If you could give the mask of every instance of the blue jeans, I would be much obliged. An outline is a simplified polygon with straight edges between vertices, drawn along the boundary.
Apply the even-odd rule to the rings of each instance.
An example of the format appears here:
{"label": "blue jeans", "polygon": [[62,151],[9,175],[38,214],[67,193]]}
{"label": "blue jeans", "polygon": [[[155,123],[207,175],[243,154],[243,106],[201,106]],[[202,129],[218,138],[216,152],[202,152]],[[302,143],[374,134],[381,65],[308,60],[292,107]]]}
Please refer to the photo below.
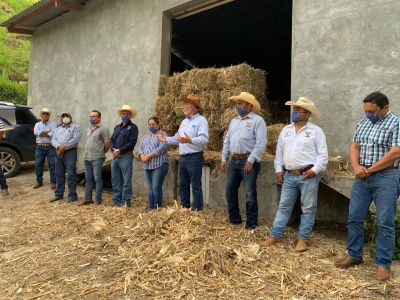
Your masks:
{"label": "blue jeans", "polygon": [[162,188],[165,177],[167,175],[169,164],[165,163],[159,167],[155,169],[144,169],[144,176],[148,187],[149,209],[151,210],[156,209],[162,206],[162,202],[163,194]]}
{"label": "blue jeans", "polygon": [[85,201],[89,201],[92,200],[93,178],[94,176],[94,180],[96,184],[96,193],[95,202],[100,203],[101,203],[102,199],[103,186],[102,173],[102,167],[104,160],[104,158],[100,158],[93,161],[90,161],[84,160],[85,175],[86,183],[85,197]]}
{"label": "blue jeans", "polygon": [[202,175],[202,170],[204,159],[203,152],[196,153],[185,155],[181,155],[179,159],[179,172],[180,194],[181,204],[183,207],[190,208],[190,184],[192,188],[193,198],[193,210],[201,211],[203,208],[203,202],[202,183],[201,179]]}
{"label": "blue jeans", "polygon": [[254,161],[252,173],[245,173],[244,169],[247,159],[238,159],[232,158],[229,164],[228,171],[228,177],[226,187],[226,199],[228,204],[229,222],[235,224],[240,224],[242,221],[239,209],[238,198],[238,190],[243,179],[243,183],[246,195],[246,227],[252,227],[257,225],[258,219],[258,212],[257,189],[256,181],[261,168],[260,163]]}
{"label": "blue jeans", "polygon": [[119,158],[113,157],[111,169],[113,194],[112,199],[112,205],[118,205],[129,206],[131,205],[132,191],[132,167],[133,156],[132,152],[123,155]]}
{"label": "blue jeans", "polygon": [[364,255],[362,250],[364,243],[364,220],[369,209],[371,202],[374,201],[376,208],[377,225],[378,229],[376,248],[375,264],[382,267],[387,268],[391,267],[395,244],[395,219],[397,207],[397,201],[399,194],[399,173],[396,169],[387,170],[387,169],[372,174],[368,177],[360,180],[356,178],[352,187],[349,207],[348,226],[348,241],[347,245],[348,255],[353,258],[360,258]]}
{"label": "blue jeans", "polygon": [[76,192],[77,184],[76,164],[77,158],[77,149],[72,149],[62,153],[60,157],[56,155],[55,160],[55,168],[56,184],[55,197],[63,198],[64,193],[65,189],[65,171],[68,175],[68,200],[74,201],[77,200],[78,196]]}
{"label": "blue jeans", "polygon": [[56,184],[55,168],[55,164],[56,150],[53,146],[50,146],[46,147],[37,145],[36,149],[35,160],[36,178],[36,182],[40,184],[43,184],[43,171],[45,160],[46,156],[47,157],[48,165],[50,173],[50,180],[51,184]]}
{"label": "blue jeans", "polygon": [[302,210],[301,221],[298,234],[298,238],[301,239],[308,240],[310,236],[315,220],[315,216],[317,211],[317,206],[318,190],[320,177],[319,175],[303,180],[304,175],[295,176],[287,172],[283,176],[284,181],[282,187],[281,196],[276,216],[270,234],[271,237],[279,238],[283,237],[285,228],[290,218],[294,206],[300,193],[301,193],[301,208]]}
{"label": "blue jeans", "polygon": [[0,168],[0,185],[2,190],[7,189],[8,189],[8,185],[7,185],[5,177],[1,167]]}

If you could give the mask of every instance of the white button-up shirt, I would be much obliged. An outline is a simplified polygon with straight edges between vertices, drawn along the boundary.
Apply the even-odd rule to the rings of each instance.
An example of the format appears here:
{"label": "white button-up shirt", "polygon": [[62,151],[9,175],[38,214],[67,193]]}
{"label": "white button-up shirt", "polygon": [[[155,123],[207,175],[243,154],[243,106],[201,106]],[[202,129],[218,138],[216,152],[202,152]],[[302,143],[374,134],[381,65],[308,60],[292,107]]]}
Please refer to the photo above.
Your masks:
{"label": "white button-up shirt", "polygon": [[289,170],[295,170],[302,169],[312,164],[315,166],[311,169],[317,174],[325,170],[328,162],[328,154],[325,135],[320,127],[309,122],[296,133],[294,123],[291,124],[284,127],[279,136],[274,163],[276,173],[283,172],[285,168]]}

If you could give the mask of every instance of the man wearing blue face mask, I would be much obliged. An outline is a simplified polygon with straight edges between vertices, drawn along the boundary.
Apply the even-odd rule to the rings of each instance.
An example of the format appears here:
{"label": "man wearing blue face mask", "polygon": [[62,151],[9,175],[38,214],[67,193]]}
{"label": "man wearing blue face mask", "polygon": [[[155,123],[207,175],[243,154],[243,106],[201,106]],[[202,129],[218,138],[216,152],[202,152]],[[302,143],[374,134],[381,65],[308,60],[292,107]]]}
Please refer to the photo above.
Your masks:
{"label": "man wearing blue face mask", "polygon": [[95,205],[100,205],[102,201],[103,184],[102,173],[102,168],[105,157],[105,153],[109,150],[110,144],[110,133],[107,127],[106,127],[101,124],[101,114],[98,110],[94,110],[90,113],[89,120],[90,125],[87,130],[84,156],[84,160],[86,187],[84,201],[78,204],[78,206],[93,204],[92,197],[93,177],[96,185]]}
{"label": "man wearing blue face mask", "polygon": [[130,120],[137,116],[137,110],[127,105],[123,105],[122,108],[117,109],[117,114],[122,118],[122,123],[116,125],[110,140],[110,150],[113,155],[111,170],[113,194],[112,201],[112,206],[131,206],[132,190],[132,172],[133,150],[136,144],[138,137],[138,127]]}
{"label": "man wearing blue face mask", "polygon": [[400,119],[389,111],[389,100],[385,95],[379,92],[374,92],[363,99],[366,118],[357,123],[350,150],[350,159],[355,177],[351,192],[349,207],[348,226],[348,241],[347,245],[348,255],[344,258],[335,262],[336,267],[346,268],[363,263],[364,227],[364,221],[373,200],[375,205],[378,231],[377,237],[375,262],[376,266],[376,280],[387,280],[390,276],[390,268],[394,251],[396,235],[395,230],[395,221],[397,206],[397,200],[399,196],[399,173],[398,169],[400,156],[400,142],[399,125]]}
{"label": "man wearing blue face mask", "polygon": [[[228,131],[223,143],[223,149],[221,159],[221,171],[225,173],[228,169],[228,177],[226,187],[226,198],[228,205],[229,222],[233,225],[238,225],[242,223],[242,220],[239,209],[238,196],[238,190],[242,180],[246,194],[246,230],[252,230],[256,228],[258,224],[258,212],[257,189],[256,183],[258,175],[260,171],[260,161],[265,151],[267,140],[267,128],[264,119],[252,111],[259,112],[261,108],[259,103],[252,94],[245,92],[241,92],[240,96],[233,96],[229,98],[236,101],[238,116],[231,120]],[[232,158],[227,169],[227,163],[230,153]]]}
{"label": "man wearing blue face mask", "polygon": [[293,106],[292,117],[293,123],[284,127],[279,136],[274,163],[277,181],[282,185],[281,195],[277,213],[272,228],[270,232],[270,236],[264,244],[268,246],[274,245],[282,239],[284,234],[284,230],[290,218],[294,206],[300,193],[302,198],[300,198],[302,213],[298,236],[298,241],[295,251],[302,252],[307,250],[310,235],[314,224],[317,207],[317,201],[319,182],[320,177],[319,173],[325,170],[328,162],[328,154],[325,135],[320,127],[309,122],[309,118],[312,117],[316,119],[320,119],[320,113],[311,99],[304,97],[300,97],[297,102],[289,101],[284,104]]}

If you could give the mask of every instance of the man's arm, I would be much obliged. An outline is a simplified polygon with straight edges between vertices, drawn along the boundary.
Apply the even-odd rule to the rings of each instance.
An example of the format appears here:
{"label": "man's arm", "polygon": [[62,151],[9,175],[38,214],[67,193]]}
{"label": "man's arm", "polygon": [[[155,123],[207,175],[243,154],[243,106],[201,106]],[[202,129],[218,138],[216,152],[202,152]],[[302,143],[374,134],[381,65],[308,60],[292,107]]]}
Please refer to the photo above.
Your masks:
{"label": "man's arm", "polygon": [[353,170],[354,175],[358,178],[362,179],[369,176],[365,167],[359,165],[360,152],[360,148],[358,143],[356,142],[352,142],[350,149],[350,160]]}
{"label": "man's arm", "polygon": [[105,140],[104,138],[104,151],[105,153],[108,152],[109,148],[110,150],[110,138],[106,138]]}
{"label": "man's arm", "polygon": [[366,170],[369,175],[371,174],[387,168],[391,166],[393,166],[394,162],[398,159],[400,159],[400,146],[395,146],[397,147],[391,147],[391,149],[376,163]]}
{"label": "man's arm", "polygon": [[4,131],[0,131],[0,140],[2,140],[4,136]]}

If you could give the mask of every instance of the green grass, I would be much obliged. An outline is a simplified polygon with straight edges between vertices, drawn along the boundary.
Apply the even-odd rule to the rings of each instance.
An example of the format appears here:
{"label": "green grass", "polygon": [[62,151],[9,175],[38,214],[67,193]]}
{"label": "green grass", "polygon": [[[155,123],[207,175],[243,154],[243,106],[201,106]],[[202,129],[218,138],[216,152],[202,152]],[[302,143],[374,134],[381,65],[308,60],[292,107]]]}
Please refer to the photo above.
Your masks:
{"label": "green grass", "polygon": [[[6,28],[2,27],[0,29],[0,100],[9,100],[21,104],[26,104],[27,101],[28,77],[30,46],[30,36],[28,35],[11,34],[7,32]],[[37,0],[0,0],[0,24],[30,6],[38,2]]]}

